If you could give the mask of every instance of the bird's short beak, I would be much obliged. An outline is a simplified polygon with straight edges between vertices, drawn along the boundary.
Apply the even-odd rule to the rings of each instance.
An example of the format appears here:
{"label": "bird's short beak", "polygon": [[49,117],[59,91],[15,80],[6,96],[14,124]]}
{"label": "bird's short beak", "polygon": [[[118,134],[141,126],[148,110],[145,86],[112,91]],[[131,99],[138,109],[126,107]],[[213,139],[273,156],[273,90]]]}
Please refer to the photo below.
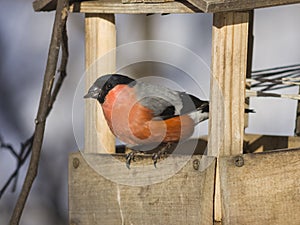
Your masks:
{"label": "bird's short beak", "polygon": [[99,95],[99,94],[101,91],[99,88],[91,87],[87,94],[83,97],[86,98],[93,98],[97,99]]}
{"label": "bird's short beak", "polygon": [[94,94],[90,92],[88,92],[85,96],[84,94],[84,98],[93,98]]}

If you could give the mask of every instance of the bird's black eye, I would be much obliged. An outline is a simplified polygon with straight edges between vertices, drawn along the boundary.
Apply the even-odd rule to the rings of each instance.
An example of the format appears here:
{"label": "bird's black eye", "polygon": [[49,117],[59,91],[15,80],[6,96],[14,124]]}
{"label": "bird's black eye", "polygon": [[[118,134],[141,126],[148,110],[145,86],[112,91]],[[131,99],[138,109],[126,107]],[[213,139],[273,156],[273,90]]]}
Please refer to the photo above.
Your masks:
{"label": "bird's black eye", "polygon": [[111,89],[112,88],[112,84],[109,83],[106,85],[107,89]]}

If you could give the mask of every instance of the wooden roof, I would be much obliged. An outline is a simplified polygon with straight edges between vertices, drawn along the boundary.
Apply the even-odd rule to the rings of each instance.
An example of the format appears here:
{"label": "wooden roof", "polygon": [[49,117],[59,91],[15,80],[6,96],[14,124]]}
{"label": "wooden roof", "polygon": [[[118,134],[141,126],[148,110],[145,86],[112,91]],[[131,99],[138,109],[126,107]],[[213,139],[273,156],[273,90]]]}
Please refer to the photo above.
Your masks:
{"label": "wooden roof", "polygon": [[[70,0],[70,11],[73,12],[96,13],[157,13],[190,13],[201,12],[210,13],[226,11],[235,11],[248,10],[258,8],[282,5],[289,4],[300,3],[300,0],[181,0],[177,1],[171,0],[91,0],[93,1],[85,0]],[[55,9],[57,0],[35,0],[33,3],[33,7],[35,11],[50,11]]]}

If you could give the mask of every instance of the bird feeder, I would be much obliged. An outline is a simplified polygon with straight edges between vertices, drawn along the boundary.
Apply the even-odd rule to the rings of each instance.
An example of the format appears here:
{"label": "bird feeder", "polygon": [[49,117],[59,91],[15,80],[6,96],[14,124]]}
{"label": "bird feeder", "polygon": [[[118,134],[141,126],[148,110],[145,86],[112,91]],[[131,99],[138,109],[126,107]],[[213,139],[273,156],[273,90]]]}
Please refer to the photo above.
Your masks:
{"label": "bird feeder", "polygon": [[[86,161],[81,153],[71,153],[69,163],[69,224],[104,224],[108,225],[123,224],[179,224],[200,224],[204,225],[215,224],[234,225],[249,224],[253,225],[270,224],[300,224],[300,150],[292,147],[299,147],[300,142],[298,137],[275,137],[256,135],[244,135],[244,129],[247,119],[244,115],[246,78],[250,74],[252,57],[252,41],[253,10],[257,8],[297,3],[298,0],[247,1],[225,0],[189,0],[185,1],[163,0],[93,0],[74,2],[70,6],[70,13],[85,13],[85,63],[87,69],[101,56],[116,47],[116,31],[114,14],[179,13],[213,13],[211,78],[208,152],[206,156],[193,155],[182,168],[169,178],[152,184],[131,186],[108,179],[95,171]],[[115,143],[114,138],[107,126],[96,101],[88,101],[85,107],[85,141],[84,154],[91,159],[101,168],[108,168],[114,177],[122,179],[118,166],[108,160],[108,153],[115,153]],[[86,90],[100,74],[115,72],[115,56],[111,56],[105,68],[93,68],[86,77]],[[35,11],[50,11],[55,9],[56,0],[36,0],[33,4]],[[277,149],[282,147],[286,149],[258,153],[244,153],[243,149],[247,140],[247,149],[253,151],[259,148]],[[205,170],[201,170],[198,165],[204,157],[211,160]],[[124,161],[124,169],[138,185],[141,178],[126,169]],[[186,157],[181,155],[169,159],[168,164],[171,168],[177,158]],[[151,158],[143,157],[138,163],[150,164]],[[111,150],[105,154],[95,154],[103,152],[101,146]],[[114,155],[115,159],[125,161],[123,156]]]}

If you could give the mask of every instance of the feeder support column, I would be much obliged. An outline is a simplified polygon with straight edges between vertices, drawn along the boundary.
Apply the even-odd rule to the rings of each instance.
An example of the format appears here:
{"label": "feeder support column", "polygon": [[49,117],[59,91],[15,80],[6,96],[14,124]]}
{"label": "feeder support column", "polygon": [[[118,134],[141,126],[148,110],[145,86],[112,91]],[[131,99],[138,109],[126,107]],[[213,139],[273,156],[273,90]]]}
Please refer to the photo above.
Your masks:
{"label": "feeder support column", "polygon": [[[250,16],[250,12],[223,12],[214,14],[212,34],[212,65],[210,103],[209,138],[208,149],[210,155],[217,156],[222,156],[242,154],[243,148],[244,126],[245,87],[245,81],[247,69],[248,35]],[[215,220],[220,221],[222,216],[221,209],[219,178],[219,168],[217,168],[216,179],[215,202]]]}
{"label": "feeder support column", "polygon": [[[116,68],[116,56],[115,52],[116,44],[116,36],[115,19],[114,14],[98,14],[90,13],[85,15],[85,55],[86,61],[85,86],[86,92],[96,79],[102,75],[115,72]],[[89,99],[85,101],[85,153],[115,153],[115,140],[104,118],[101,107],[97,101]]]}

